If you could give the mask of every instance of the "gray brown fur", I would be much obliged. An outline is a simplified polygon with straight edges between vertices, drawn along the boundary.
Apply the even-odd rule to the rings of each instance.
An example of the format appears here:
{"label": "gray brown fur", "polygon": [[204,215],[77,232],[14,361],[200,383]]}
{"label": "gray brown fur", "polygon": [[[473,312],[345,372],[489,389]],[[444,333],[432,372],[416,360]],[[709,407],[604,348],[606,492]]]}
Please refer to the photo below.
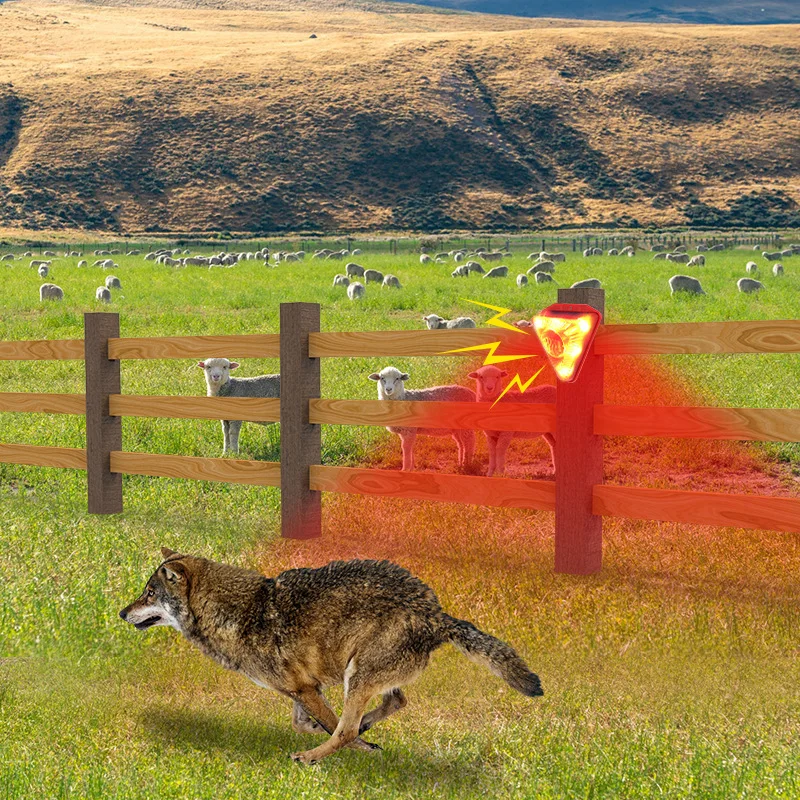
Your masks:
{"label": "gray brown fur", "polygon": [[[407,704],[400,686],[415,680],[427,666],[431,652],[448,642],[529,697],[542,696],[541,683],[510,645],[477,629],[472,623],[444,614],[433,590],[401,567],[388,561],[334,561],[322,567],[290,569],[271,579],[253,571],[163,549],[164,561],[151,576],[141,596],[120,612],[121,618],[142,630],[159,624],[175,627],[186,639],[224,667],[242,673],[260,686],[273,689],[293,700],[293,727],[300,732],[328,732],[331,738],[312,750],[293,754],[293,760],[311,764],[345,747],[367,750],[379,749],[358,737],[369,728]],[[321,693],[323,688],[344,683],[344,709],[340,720]],[[375,695],[383,695],[379,707],[365,714],[366,707]]]}

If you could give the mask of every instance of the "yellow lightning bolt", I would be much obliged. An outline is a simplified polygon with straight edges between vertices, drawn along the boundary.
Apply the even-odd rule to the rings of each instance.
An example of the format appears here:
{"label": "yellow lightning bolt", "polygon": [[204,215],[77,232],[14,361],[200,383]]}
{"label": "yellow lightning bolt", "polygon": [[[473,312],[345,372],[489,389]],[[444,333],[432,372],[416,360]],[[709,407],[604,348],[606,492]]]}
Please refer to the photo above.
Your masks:
{"label": "yellow lightning bolt", "polygon": [[[450,350],[444,352],[451,353],[485,350],[490,350],[484,359],[484,365],[490,365],[533,357],[532,355],[506,355],[498,356],[494,354],[503,342],[494,342]],[[512,310],[464,298],[460,298],[464,301],[485,307],[498,312],[494,317],[487,321],[487,324],[513,331],[517,333],[523,333],[527,335],[528,332],[507,323],[500,318]]]}
{"label": "yellow lightning bolt", "polygon": [[511,309],[499,307],[465,298],[461,298],[463,301],[485,307],[498,312],[494,317],[487,321],[487,325],[492,325],[519,333],[529,334],[528,332],[513,325],[507,323],[500,318],[506,314],[510,313]]}
{"label": "yellow lightning bolt", "polygon": [[492,404],[491,409],[501,400],[504,395],[512,389],[515,385],[519,387],[520,391],[520,394],[524,394],[526,390],[542,371],[545,367],[543,366],[526,382],[523,384],[518,373],[514,377],[507,385]]}

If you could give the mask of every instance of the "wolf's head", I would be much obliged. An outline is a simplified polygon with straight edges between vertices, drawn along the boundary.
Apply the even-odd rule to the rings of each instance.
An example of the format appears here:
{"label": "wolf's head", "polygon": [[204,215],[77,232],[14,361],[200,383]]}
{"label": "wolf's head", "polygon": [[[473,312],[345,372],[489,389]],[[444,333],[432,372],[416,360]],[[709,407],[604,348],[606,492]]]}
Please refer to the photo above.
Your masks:
{"label": "wolf's head", "polygon": [[189,616],[188,598],[191,585],[190,557],[183,556],[166,548],[161,549],[164,560],[148,581],[141,595],[131,604],[120,611],[120,616],[123,620],[132,624],[140,631],[156,625],[169,625],[182,632],[182,626]]}

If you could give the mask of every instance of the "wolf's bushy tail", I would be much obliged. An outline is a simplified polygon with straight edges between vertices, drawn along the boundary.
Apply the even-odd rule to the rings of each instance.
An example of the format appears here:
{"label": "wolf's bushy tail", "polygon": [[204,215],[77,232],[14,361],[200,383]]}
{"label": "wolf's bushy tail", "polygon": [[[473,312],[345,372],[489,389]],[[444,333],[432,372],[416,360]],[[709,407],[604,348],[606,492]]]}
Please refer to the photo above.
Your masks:
{"label": "wolf's bushy tail", "polygon": [[473,623],[442,614],[450,642],[470,659],[488,668],[492,673],[505,680],[510,686],[526,696],[533,697],[544,695],[539,677],[530,670],[522,659],[510,645],[478,629]]}

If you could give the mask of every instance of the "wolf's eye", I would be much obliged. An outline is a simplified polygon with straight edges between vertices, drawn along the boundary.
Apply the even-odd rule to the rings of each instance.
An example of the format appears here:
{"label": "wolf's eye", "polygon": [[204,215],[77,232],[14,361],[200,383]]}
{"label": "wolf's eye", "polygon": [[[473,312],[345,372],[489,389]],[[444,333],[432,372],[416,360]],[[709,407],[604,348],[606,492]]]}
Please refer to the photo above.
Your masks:
{"label": "wolf's eye", "polygon": [[153,597],[155,593],[153,589],[151,587],[147,592],[146,597],[151,598],[149,597]]}

